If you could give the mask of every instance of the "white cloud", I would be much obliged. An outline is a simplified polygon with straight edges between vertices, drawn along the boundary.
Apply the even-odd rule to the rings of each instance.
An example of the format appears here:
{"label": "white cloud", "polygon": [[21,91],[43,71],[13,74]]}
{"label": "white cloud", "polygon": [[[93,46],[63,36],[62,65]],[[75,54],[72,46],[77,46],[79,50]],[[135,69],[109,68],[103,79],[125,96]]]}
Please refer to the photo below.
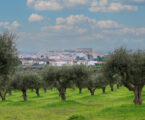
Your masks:
{"label": "white cloud", "polygon": [[[71,15],[67,17],[63,18],[64,17],[58,17],[56,20],[56,24],[54,25],[48,26],[44,26],[41,28],[41,32],[44,33],[48,33],[58,37],[63,36],[64,38],[68,38],[68,36],[75,36],[78,40],[85,41],[105,40],[115,38],[123,38],[129,36],[139,37],[145,35],[145,28],[130,28],[126,26],[115,21],[109,20],[105,20],[95,21],[97,20],[86,16],[82,14],[78,14],[76,15]],[[104,0],[104,3],[100,3],[102,4],[106,4]],[[96,2],[95,4],[97,4]],[[112,37],[113,36],[115,37]]]}
{"label": "white cloud", "polygon": [[37,0],[39,1],[35,2],[34,7],[34,9],[39,11],[52,10],[52,11],[61,10],[63,8],[60,3],[59,3],[56,1],[53,0],[47,1],[40,0],[42,1]]}
{"label": "white cloud", "polygon": [[114,0],[116,1],[124,3],[136,4],[139,5],[141,3],[145,3],[145,0]]}
{"label": "white cloud", "polygon": [[125,11],[134,11],[138,10],[138,7],[137,6],[127,5],[123,5],[120,3],[111,3],[108,9],[108,10],[112,12]]}
{"label": "white cloud", "polygon": [[56,19],[56,24],[68,24],[72,25],[79,24],[96,24],[96,20],[94,19],[92,19],[88,17],[81,14],[79,15],[71,15],[66,18],[62,18],[60,17]]}
{"label": "white cloud", "polygon": [[79,9],[83,7],[84,8],[90,6],[89,11],[94,12],[112,12],[129,11],[134,11],[138,10],[138,6],[135,4],[133,5],[132,3],[144,3],[145,1],[145,0],[110,0],[112,1],[106,0],[27,0],[27,4],[28,6],[33,8],[38,11],[57,11],[65,9],[78,8],[80,8]]}
{"label": "white cloud", "polygon": [[[62,33],[67,33],[65,32],[82,34],[87,33],[95,33],[96,30],[97,32],[99,27],[100,28],[99,30],[100,32],[106,29],[110,29],[110,31],[115,28],[116,30],[124,28],[124,25],[120,24],[115,21],[110,20],[106,20],[96,21],[96,19],[91,18],[81,14],[77,14],[79,15],[71,15],[65,18],[59,17],[56,19],[56,24],[51,26],[44,26],[40,29],[43,31],[47,31],[54,32],[59,34],[59,32]],[[104,3],[105,5],[105,2]]]}
{"label": "white cloud", "polygon": [[27,5],[30,6],[36,1],[34,0],[27,0]]}
{"label": "white cloud", "polygon": [[56,19],[56,24],[61,24],[66,22],[66,20],[64,18],[60,17]]}
{"label": "white cloud", "polygon": [[95,19],[93,19],[81,14],[79,16],[79,14],[77,15],[71,15],[65,18],[59,17],[56,19],[56,25],[50,26],[44,26],[40,29],[43,31],[59,32],[64,33],[62,32],[67,33],[65,32],[69,33],[67,32],[72,33],[83,34],[89,31],[87,30],[92,28],[91,27],[96,25],[96,23],[97,23]]}
{"label": "white cloud", "polygon": [[27,0],[27,5],[32,7],[33,8],[38,11],[56,11],[61,10],[65,8],[70,8],[80,6],[88,5],[88,1],[90,0]]}
{"label": "white cloud", "polygon": [[129,35],[130,34],[138,36],[141,35],[145,35],[145,28],[133,28],[126,27],[116,30],[104,30],[103,32],[107,34],[112,34],[116,35],[114,34],[121,35],[126,35],[124,34]]}
{"label": "white cloud", "polygon": [[101,0],[99,4],[101,6],[107,5],[108,4],[108,0]]}
{"label": "white cloud", "polygon": [[141,3],[145,2],[145,0],[128,0],[131,2]]}
{"label": "white cloud", "polygon": [[96,34],[86,35],[80,37],[80,40],[85,41],[96,40],[105,39],[105,36],[101,34],[97,33]]}
{"label": "white cloud", "polygon": [[57,34],[62,33],[76,34],[83,34],[87,32],[87,29],[83,28],[76,27],[71,25],[56,25],[52,26],[43,26],[41,29],[41,31],[49,31]]}
{"label": "white cloud", "polygon": [[13,30],[19,27],[21,25],[16,21],[15,21],[11,23],[7,22],[0,22],[0,27],[5,28],[3,29]]}
{"label": "white cloud", "polygon": [[136,31],[136,35],[145,35],[145,28],[137,28]]}
{"label": "white cloud", "polygon": [[9,22],[0,22],[0,27],[4,27],[9,25]]}
{"label": "white cloud", "polygon": [[78,28],[77,30],[79,34],[82,34],[87,32],[88,30],[84,28]]}
{"label": "white cloud", "polygon": [[122,26],[123,25],[121,25],[114,21],[110,20],[105,20],[107,21],[99,21],[97,22],[97,26],[101,28],[118,28]]}
{"label": "white cloud", "polygon": [[11,24],[11,28],[14,29],[18,28],[20,25],[17,21],[15,21]]}
{"label": "white cloud", "polygon": [[27,19],[31,22],[38,22],[43,20],[44,18],[41,16],[37,14],[31,14],[29,18]]}
{"label": "white cloud", "polygon": [[64,6],[68,7],[72,7],[80,5],[86,5],[88,2],[88,0],[63,0],[64,4]]}
{"label": "white cloud", "polygon": [[55,25],[53,26],[45,26],[40,29],[43,31],[48,31],[46,30],[50,31],[49,30],[52,32],[61,32],[62,31],[63,33],[64,30],[68,30],[66,31],[71,30],[74,28],[72,26],[62,25]]}
{"label": "white cloud", "polygon": [[136,32],[134,28],[132,28],[124,27],[124,28],[116,30],[104,30],[103,32],[107,34],[111,34],[116,35],[117,34],[118,35],[131,34],[135,34],[135,32]]}
{"label": "white cloud", "polygon": [[99,2],[95,1],[94,0],[91,4],[91,7],[88,9],[92,12],[113,12],[128,11],[134,11],[138,10],[138,6],[132,5],[125,5],[118,2],[113,2],[109,3],[108,0],[100,0]]}

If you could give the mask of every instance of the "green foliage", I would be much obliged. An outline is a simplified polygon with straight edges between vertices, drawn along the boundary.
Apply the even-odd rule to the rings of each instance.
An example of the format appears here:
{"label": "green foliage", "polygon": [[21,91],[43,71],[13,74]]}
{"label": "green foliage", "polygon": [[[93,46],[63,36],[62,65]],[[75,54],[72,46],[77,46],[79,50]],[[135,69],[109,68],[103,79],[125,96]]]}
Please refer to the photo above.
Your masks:
{"label": "green foliage", "polygon": [[13,80],[11,83],[12,87],[15,89],[21,90],[35,88],[40,88],[41,86],[41,79],[38,75],[38,74],[31,72],[18,72],[14,75]]}
{"label": "green foliage", "polygon": [[71,68],[73,68],[73,72],[72,73],[74,77],[73,79],[75,84],[78,88],[82,88],[85,87],[86,83],[86,82],[89,78],[93,72],[92,69],[87,67],[88,66],[82,65],[75,65]]}
{"label": "green foliage", "polygon": [[73,115],[67,120],[86,120],[86,119],[83,115],[79,115],[75,114],[77,115]]}
{"label": "green foliage", "polygon": [[14,34],[7,32],[2,33],[4,34],[0,34],[0,76],[2,75],[6,75],[15,70],[14,69],[14,68],[18,63],[17,50],[15,46],[15,41],[14,43],[15,38],[16,38]]}
{"label": "green foliage", "polygon": [[145,52],[140,50],[133,52],[129,51],[124,48],[119,48],[121,49],[116,49],[113,53],[109,55],[107,60],[106,61],[104,67],[105,75],[109,80],[109,78],[113,80],[111,81],[115,80],[114,78],[118,77],[124,84],[125,86],[126,84],[129,85],[131,87],[133,87],[137,85],[144,85],[145,83]]}
{"label": "green foliage", "polygon": [[104,76],[101,71],[96,71],[92,73],[89,78],[86,82],[87,82],[86,85],[86,87],[95,88],[99,88],[106,87],[108,85],[108,81],[107,80]]}
{"label": "green foliage", "polygon": [[118,49],[117,49],[112,53],[107,57],[109,58],[105,61],[104,70],[104,74],[109,81],[114,82],[114,81],[117,82],[115,78],[119,78],[124,86],[128,88],[129,90],[134,91],[135,95],[134,103],[137,104],[142,104],[141,96],[142,90],[145,84],[145,52],[140,50],[139,50],[135,52],[130,51],[124,48],[120,48]]}
{"label": "green foliage", "polygon": [[66,66],[56,67],[58,66],[49,66],[43,69],[45,70],[42,71],[42,75],[43,79],[46,83],[49,86],[46,86],[52,88],[54,87],[58,89],[59,93],[60,97],[61,95],[62,100],[65,100],[66,99],[65,95],[66,91],[66,89],[72,87],[73,85],[73,80],[72,67]]}
{"label": "green foliage", "polygon": [[11,74],[13,74],[15,70],[15,69],[18,64],[17,49],[16,50],[14,39],[15,41],[16,36],[14,34],[7,32],[3,32],[5,33],[0,34],[0,95],[3,101],[4,99],[5,101],[5,97],[7,93],[10,88],[9,84],[11,79]]}
{"label": "green foliage", "polygon": [[42,72],[42,76],[44,81],[45,81],[49,88],[50,87],[61,88],[65,88],[72,87],[73,83],[73,81],[72,68],[68,66],[59,66],[61,67],[53,66],[47,66]]}

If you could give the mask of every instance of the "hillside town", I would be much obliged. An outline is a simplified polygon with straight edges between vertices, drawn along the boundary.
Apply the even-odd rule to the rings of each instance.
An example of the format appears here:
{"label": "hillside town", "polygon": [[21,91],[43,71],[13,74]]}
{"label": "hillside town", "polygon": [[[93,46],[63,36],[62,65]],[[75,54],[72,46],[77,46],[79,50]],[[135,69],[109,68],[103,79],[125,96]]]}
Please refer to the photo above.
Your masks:
{"label": "hillside town", "polygon": [[105,54],[93,52],[93,49],[91,48],[76,48],[78,49],[61,50],[57,50],[49,51],[38,53],[32,53],[26,54],[23,53],[19,54],[19,57],[21,61],[21,65],[28,66],[32,66],[47,65],[47,64],[55,66],[70,65],[78,64],[78,65],[82,64],[87,65],[98,65],[103,63],[104,55]]}

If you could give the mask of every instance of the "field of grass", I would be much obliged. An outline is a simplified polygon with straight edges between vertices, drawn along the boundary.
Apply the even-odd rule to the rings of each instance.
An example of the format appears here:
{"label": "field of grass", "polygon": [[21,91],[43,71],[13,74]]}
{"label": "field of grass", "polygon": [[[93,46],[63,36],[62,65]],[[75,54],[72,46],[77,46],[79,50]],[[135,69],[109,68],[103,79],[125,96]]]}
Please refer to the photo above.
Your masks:
{"label": "field of grass", "polygon": [[[102,94],[102,92],[100,89],[96,89],[95,96],[90,96],[90,94],[87,89],[83,89],[83,93],[82,94],[78,94],[78,90],[73,91],[72,89],[68,89],[66,94],[67,98],[66,102],[61,101],[59,96],[57,90],[54,89],[53,91],[48,90],[46,94],[42,89],[40,92],[41,97],[36,97],[35,90],[34,92],[28,91],[28,101],[24,102],[23,103],[22,93],[17,91],[13,91],[12,94],[14,95],[7,95],[6,100],[5,102],[0,101],[0,120],[69,120],[67,119],[74,115],[79,115],[84,116],[84,118],[80,120],[137,120],[145,120],[145,89],[143,92],[143,105],[137,105],[135,106],[132,101],[133,101],[134,96],[132,92],[128,91],[126,88],[122,87],[119,89],[115,89],[114,93],[110,91],[109,86],[106,91],[106,94]],[[74,120],[76,119],[71,119]]]}

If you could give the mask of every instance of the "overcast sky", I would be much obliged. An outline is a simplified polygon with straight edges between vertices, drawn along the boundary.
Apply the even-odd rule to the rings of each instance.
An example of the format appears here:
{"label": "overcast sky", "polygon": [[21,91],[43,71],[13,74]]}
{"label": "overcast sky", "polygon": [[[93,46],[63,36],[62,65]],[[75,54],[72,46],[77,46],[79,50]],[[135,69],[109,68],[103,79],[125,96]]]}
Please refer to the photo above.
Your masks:
{"label": "overcast sky", "polygon": [[112,50],[122,45],[132,49],[145,49],[145,0],[0,0],[0,34],[7,29],[17,34],[18,38],[16,42],[18,50],[21,51],[37,52],[41,51],[57,49],[68,49],[84,47],[90,47],[99,52],[107,52]]}

